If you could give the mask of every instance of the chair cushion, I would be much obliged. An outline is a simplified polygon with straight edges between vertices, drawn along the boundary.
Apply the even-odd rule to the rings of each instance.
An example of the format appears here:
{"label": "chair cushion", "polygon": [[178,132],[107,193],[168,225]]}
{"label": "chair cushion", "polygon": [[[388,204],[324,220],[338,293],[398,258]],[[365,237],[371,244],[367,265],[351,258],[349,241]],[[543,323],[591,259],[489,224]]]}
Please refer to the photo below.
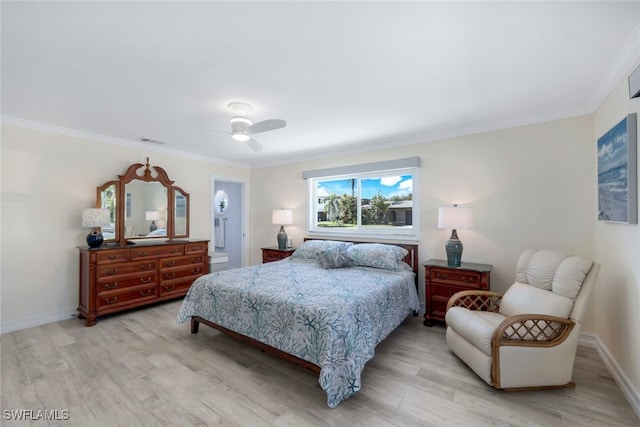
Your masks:
{"label": "chair cushion", "polygon": [[452,307],[447,311],[445,319],[448,327],[452,328],[460,335],[487,355],[491,355],[491,346],[493,333],[497,327],[506,317],[498,313],[468,310],[462,307]]}
{"label": "chair cushion", "polygon": [[573,300],[550,291],[538,288],[532,285],[515,282],[507,291],[504,295],[500,304],[500,313],[505,316],[510,316],[520,314],[545,314],[564,318],[568,318],[573,306]]}
{"label": "chair cushion", "polygon": [[574,256],[572,256],[563,260],[556,271],[552,286],[553,293],[575,300],[581,288],[586,276],[594,263],[590,260]]}
{"label": "chair cushion", "polygon": [[526,250],[521,255],[518,261],[516,269],[516,281],[525,284],[529,284],[538,288],[550,290],[557,294],[568,298],[575,299],[579,292],[583,282],[593,263],[591,260],[547,250],[536,251],[530,250]]}

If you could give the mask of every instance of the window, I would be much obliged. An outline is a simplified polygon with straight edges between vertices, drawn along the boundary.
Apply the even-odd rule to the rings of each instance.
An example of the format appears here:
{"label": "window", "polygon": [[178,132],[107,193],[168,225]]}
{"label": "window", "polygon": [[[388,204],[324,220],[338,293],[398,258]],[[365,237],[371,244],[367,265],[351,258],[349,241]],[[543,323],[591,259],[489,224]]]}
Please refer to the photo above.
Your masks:
{"label": "window", "polygon": [[[419,215],[419,207],[416,187],[419,169],[419,158],[411,158],[411,167],[401,167],[386,169],[379,168],[396,165],[403,166],[402,161],[391,161],[353,167],[339,168],[320,171],[310,171],[303,174],[308,180],[309,220],[309,233],[381,237],[386,235],[391,239],[406,239],[417,240],[419,235],[418,225]],[[349,170],[359,170],[352,174]],[[339,174],[335,172],[348,172]]]}

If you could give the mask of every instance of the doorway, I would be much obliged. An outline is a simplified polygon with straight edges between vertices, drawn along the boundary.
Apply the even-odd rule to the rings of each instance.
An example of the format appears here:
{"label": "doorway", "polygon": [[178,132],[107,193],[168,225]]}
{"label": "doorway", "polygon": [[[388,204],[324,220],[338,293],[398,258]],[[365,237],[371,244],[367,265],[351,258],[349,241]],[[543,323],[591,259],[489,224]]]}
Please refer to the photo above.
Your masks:
{"label": "doorway", "polygon": [[212,178],[211,209],[211,246],[215,253],[226,254],[228,259],[228,268],[238,268],[244,266],[244,183]]}

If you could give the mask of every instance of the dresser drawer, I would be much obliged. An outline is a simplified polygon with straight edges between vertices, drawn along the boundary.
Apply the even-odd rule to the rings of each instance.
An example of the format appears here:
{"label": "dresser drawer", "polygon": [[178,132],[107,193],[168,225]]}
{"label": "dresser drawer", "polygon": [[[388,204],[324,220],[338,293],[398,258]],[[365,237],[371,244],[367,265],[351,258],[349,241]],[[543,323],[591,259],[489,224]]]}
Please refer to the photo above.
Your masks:
{"label": "dresser drawer", "polygon": [[461,270],[445,269],[431,268],[431,281],[435,283],[440,283],[464,286],[466,288],[480,288],[481,282],[481,274],[476,272]]}
{"label": "dresser drawer", "polygon": [[208,250],[208,244],[205,242],[201,242],[197,243],[193,243],[187,244],[185,246],[185,254],[201,254],[206,253],[204,252]]}
{"label": "dresser drawer", "polygon": [[175,294],[185,294],[189,289],[191,285],[196,278],[201,276],[192,276],[178,280],[165,281],[160,286],[160,295],[163,296]]}
{"label": "dresser drawer", "polygon": [[173,245],[171,246],[141,247],[139,248],[131,249],[131,259],[132,261],[151,258],[157,258],[175,256],[184,255],[184,245]]}
{"label": "dresser drawer", "polygon": [[125,264],[101,266],[97,268],[97,278],[116,276],[148,271],[153,271],[157,269],[157,260],[149,260],[138,262]]}
{"label": "dresser drawer", "polygon": [[136,303],[140,301],[154,299],[158,298],[158,287],[156,283],[149,284],[143,285],[118,290],[100,293],[97,297],[97,306],[98,310],[103,310],[114,309],[120,306]]}
{"label": "dresser drawer", "polygon": [[96,261],[97,265],[111,264],[116,263],[128,262],[130,253],[128,249],[122,249],[124,250],[119,250],[99,251],[96,256]]}
{"label": "dresser drawer", "polygon": [[140,272],[122,276],[104,277],[98,279],[96,286],[96,293],[99,294],[102,292],[107,291],[117,290],[129,287],[151,284],[156,284],[157,271],[152,271],[150,272]]}
{"label": "dresser drawer", "polygon": [[203,274],[203,266],[192,266],[194,267],[180,269],[169,271],[162,271],[160,274],[161,285],[168,281],[171,281],[175,279],[180,279],[186,277],[196,277]]}
{"label": "dresser drawer", "polygon": [[160,270],[171,269],[187,265],[197,265],[202,266],[204,262],[204,255],[190,255],[188,256],[171,258],[167,259],[160,259]]}

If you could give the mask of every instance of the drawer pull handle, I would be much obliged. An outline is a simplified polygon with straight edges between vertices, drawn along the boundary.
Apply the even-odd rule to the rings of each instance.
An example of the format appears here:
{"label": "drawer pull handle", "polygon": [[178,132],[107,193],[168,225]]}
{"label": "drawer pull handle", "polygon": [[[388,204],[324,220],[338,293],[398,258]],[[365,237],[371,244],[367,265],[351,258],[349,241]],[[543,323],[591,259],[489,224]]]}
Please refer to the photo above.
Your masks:
{"label": "drawer pull handle", "polygon": [[153,264],[141,264],[140,266],[141,270],[149,270],[153,268]]}
{"label": "drawer pull handle", "polygon": [[436,278],[446,280],[448,278],[447,274],[436,273]]}
{"label": "drawer pull handle", "polygon": [[195,268],[197,269],[193,269],[191,270],[192,274],[198,274],[202,271],[201,270],[200,268]]}
{"label": "drawer pull handle", "polygon": [[197,263],[201,262],[201,258],[199,257],[195,257],[191,259],[192,264],[193,263]]}
{"label": "drawer pull handle", "polygon": [[462,280],[466,283],[471,283],[473,282],[473,278],[464,276],[462,276]]}
{"label": "drawer pull handle", "polygon": [[118,286],[118,282],[114,282],[113,284],[108,284],[108,283],[104,285],[105,290],[109,290],[116,289]]}
{"label": "drawer pull handle", "polygon": [[117,259],[117,255],[108,255],[107,257],[111,260],[113,260]]}
{"label": "drawer pull handle", "polygon": [[171,291],[175,289],[175,285],[169,285],[171,286],[166,286],[164,287],[165,291]]}
{"label": "drawer pull handle", "polygon": [[152,281],[152,277],[147,277],[145,278],[140,278],[140,282],[143,283],[150,283]]}
{"label": "drawer pull handle", "polygon": [[148,252],[146,251],[142,252],[139,252],[137,253],[139,257],[146,256],[148,255]]}
{"label": "drawer pull handle", "polygon": [[116,296],[115,295],[112,299],[108,299],[108,298],[103,301],[107,304],[112,304],[116,302],[118,297]]}
{"label": "drawer pull handle", "polygon": [[105,271],[105,275],[113,275],[117,273],[118,269],[119,268],[113,268],[115,269],[107,270]]}
{"label": "drawer pull handle", "polygon": [[173,279],[175,277],[175,273],[165,273],[164,278],[167,279]]}
{"label": "drawer pull handle", "polygon": [[144,297],[147,296],[149,296],[153,290],[151,289],[147,289],[149,290],[140,291],[140,295]]}
{"label": "drawer pull handle", "polygon": [[173,254],[176,253],[177,253],[181,250],[179,249],[171,249],[169,252]]}
{"label": "drawer pull handle", "polygon": [[169,261],[165,262],[165,267],[170,267],[175,265],[176,261]]}

